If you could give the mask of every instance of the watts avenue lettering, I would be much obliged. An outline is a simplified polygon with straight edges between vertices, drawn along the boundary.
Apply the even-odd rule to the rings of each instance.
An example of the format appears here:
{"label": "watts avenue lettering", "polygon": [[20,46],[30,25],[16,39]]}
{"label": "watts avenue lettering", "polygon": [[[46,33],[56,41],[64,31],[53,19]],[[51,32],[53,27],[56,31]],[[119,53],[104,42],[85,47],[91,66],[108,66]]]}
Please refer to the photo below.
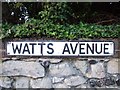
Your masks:
{"label": "watts avenue lettering", "polygon": [[81,41],[83,42],[8,42],[7,45],[7,55],[17,55],[34,56],[109,56],[114,54],[114,43],[112,42],[101,42],[103,41],[97,42],[85,42]]}
{"label": "watts avenue lettering", "polygon": [[[64,47],[64,49],[62,54],[66,53],[65,52],[70,54],[72,54],[70,53],[75,54],[75,53],[77,49],[77,45],[79,48],[79,54],[89,54],[90,53],[95,54],[95,53],[99,54],[103,53],[106,54],[110,54],[108,50],[109,44],[102,44],[98,45],[96,42],[96,44],[92,43],[91,47],[87,42],[87,44],[81,43],[80,42],[78,46],[78,42],[75,46],[74,48],[72,45],[72,43],[70,43],[70,48],[69,45],[66,43]],[[100,50],[97,49],[100,48]],[[102,50],[102,48],[103,48],[103,49]]]}
{"label": "watts avenue lettering", "polygon": [[[39,55],[43,54],[43,46],[46,45],[45,43],[32,43],[32,42],[31,43],[22,43],[22,42],[21,43],[16,43],[16,44],[15,43],[12,43],[12,49],[13,49],[13,52],[14,54],[35,54],[35,52],[37,50],[39,51]],[[52,43],[47,44],[48,51],[47,52],[48,54],[52,54],[54,51],[53,48],[51,46],[53,46],[53,44]],[[49,50],[51,50],[50,52]],[[36,47],[37,47],[37,48]],[[36,49],[35,49],[36,48]]]}

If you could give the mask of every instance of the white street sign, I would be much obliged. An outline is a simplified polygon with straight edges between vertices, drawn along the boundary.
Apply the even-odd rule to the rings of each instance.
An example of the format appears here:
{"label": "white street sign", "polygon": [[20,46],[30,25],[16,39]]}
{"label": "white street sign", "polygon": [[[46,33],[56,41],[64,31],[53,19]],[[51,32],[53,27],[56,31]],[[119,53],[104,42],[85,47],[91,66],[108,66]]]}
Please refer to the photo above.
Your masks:
{"label": "white street sign", "polygon": [[43,42],[8,42],[7,45],[7,55],[11,55],[15,56],[13,55],[29,56],[109,56],[114,55],[114,42],[110,41],[90,41],[92,42],[88,41],[84,41],[72,42],[47,42],[41,41]]}

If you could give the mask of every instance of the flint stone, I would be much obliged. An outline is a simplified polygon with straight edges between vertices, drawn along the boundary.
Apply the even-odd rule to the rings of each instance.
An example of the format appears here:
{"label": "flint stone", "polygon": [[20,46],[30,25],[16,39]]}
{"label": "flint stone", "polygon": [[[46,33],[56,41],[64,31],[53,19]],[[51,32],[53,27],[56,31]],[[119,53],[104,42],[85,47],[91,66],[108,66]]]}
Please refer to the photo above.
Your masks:
{"label": "flint stone", "polygon": [[50,77],[45,77],[42,79],[35,79],[37,80],[32,79],[30,85],[31,83],[31,87],[34,88],[52,88],[52,81]]}
{"label": "flint stone", "polygon": [[115,83],[114,77],[113,76],[110,76],[103,78],[103,84],[107,86],[114,85]]}
{"label": "flint stone", "polygon": [[90,71],[86,73],[86,76],[89,78],[104,78],[105,76],[105,72],[104,63],[99,63],[95,64],[92,64],[91,66],[91,70]]}
{"label": "flint stone", "polygon": [[116,80],[117,87],[118,86],[120,86],[120,79]]}
{"label": "flint stone", "polygon": [[14,87],[17,88],[29,88],[30,87],[29,84],[29,78],[21,77],[20,78],[16,78],[15,82],[14,83]]}
{"label": "flint stone", "polygon": [[75,61],[74,63],[77,69],[79,69],[84,75],[87,71],[87,68],[88,66],[86,61]]}
{"label": "flint stone", "polygon": [[2,73],[0,73],[1,76],[25,76],[34,78],[43,77],[45,76],[45,71],[43,67],[43,65],[42,67],[39,63],[35,62],[31,62],[19,61],[7,61],[3,63],[2,66]]}
{"label": "flint stone", "polygon": [[118,60],[117,59],[113,59],[109,61],[107,65],[107,72],[112,74],[117,73],[119,73],[118,68]]}
{"label": "flint stone", "polygon": [[0,77],[0,86],[6,88],[11,88],[12,86],[11,84],[13,81],[14,80],[7,77]]}
{"label": "flint stone", "polygon": [[103,85],[102,81],[100,79],[96,78],[92,78],[88,80],[89,85],[92,87],[102,87]]}
{"label": "flint stone", "polygon": [[66,76],[75,75],[76,73],[75,67],[74,69],[73,66],[72,67],[69,63],[65,62],[63,62],[59,64],[51,64],[49,68],[49,69],[51,76],[63,77]]}
{"label": "flint stone", "polygon": [[81,76],[72,76],[69,78],[67,78],[63,81],[67,84],[65,85],[72,86],[77,86],[83,84],[88,80]]}
{"label": "flint stone", "polygon": [[115,77],[115,81],[118,87],[119,85],[120,87],[120,73],[116,73],[118,74],[112,75]]}
{"label": "flint stone", "polygon": [[92,65],[97,63],[97,61],[92,59],[90,61],[89,59],[89,64],[91,64]]}

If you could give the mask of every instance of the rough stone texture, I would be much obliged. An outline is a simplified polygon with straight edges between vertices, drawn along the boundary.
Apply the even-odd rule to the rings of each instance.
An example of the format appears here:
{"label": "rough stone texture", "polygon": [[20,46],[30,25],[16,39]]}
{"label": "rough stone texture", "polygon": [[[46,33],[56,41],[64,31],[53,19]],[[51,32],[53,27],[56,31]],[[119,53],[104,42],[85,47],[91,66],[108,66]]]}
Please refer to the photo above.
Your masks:
{"label": "rough stone texture", "polygon": [[65,78],[53,77],[52,80],[53,83],[59,83],[63,81],[64,79]]}
{"label": "rough stone texture", "polygon": [[102,61],[106,61],[107,62],[111,59],[107,58],[102,58],[98,57],[100,58],[88,58],[88,61],[93,60],[95,60],[99,62]]}
{"label": "rough stone texture", "polygon": [[87,84],[82,84],[82,85],[75,87],[78,88],[89,88],[91,87]]}
{"label": "rough stone texture", "polygon": [[0,90],[2,90],[2,87],[0,85]]}
{"label": "rough stone texture", "polygon": [[50,74],[53,76],[61,77],[66,76],[75,75],[76,73],[75,67],[74,69],[69,63],[65,62],[58,64],[54,65],[56,64],[51,64],[49,70],[50,70]]}
{"label": "rough stone texture", "polygon": [[114,85],[115,83],[115,77],[111,76],[106,76],[108,77],[104,77],[103,80],[102,80],[104,85],[107,86]]}
{"label": "rough stone texture", "polygon": [[18,61],[6,61],[8,62],[4,62],[2,66],[2,73],[0,73],[1,77],[2,75],[5,76],[26,76],[34,78],[43,77],[44,77],[45,73],[44,69],[40,64],[36,62],[32,62]]}
{"label": "rough stone texture", "polygon": [[29,88],[30,87],[29,84],[29,80],[30,82],[29,78],[23,77],[20,77],[16,78],[14,83],[13,84],[15,88]]}
{"label": "rough stone texture", "polygon": [[41,78],[39,79],[32,79],[30,82],[31,87],[34,88],[40,88],[40,86],[42,79]]}
{"label": "rough stone texture", "polygon": [[112,59],[114,60],[110,60],[107,65],[107,72],[109,73],[113,73],[111,74],[115,73],[119,73],[118,70],[118,59]]}
{"label": "rough stone texture", "polygon": [[40,59],[42,58],[38,59],[38,61],[44,62],[45,61],[50,61],[50,63],[55,64],[59,63],[63,60],[61,59],[48,59],[50,58],[46,59]]}
{"label": "rough stone texture", "polygon": [[82,84],[83,84],[88,80],[83,77],[79,76],[72,76],[69,78],[67,78],[63,81],[69,86],[76,86]]}
{"label": "rough stone texture", "polygon": [[78,60],[76,61],[74,61],[74,63],[77,69],[79,69],[84,75],[87,71],[88,66],[86,61],[82,61]]}
{"label": "rough stone texture", "polygon": [[97,78],[104,78],[105,76],[105,72],[104,63],[98,62],[100,63],[93,64],[91,65],[91,69],[86,75],[87,77],[92,78],[92,77]]}
{"label": "rough stone texture", "polygon": [[11,78],[5,77],[0,77],[0,87],[9,88],[13,87],[12,86],[11,84],[13,80]]}
{"label": "rough stone texture", "polygon": [[[0,83],[0,87],[9,88],[13,87],[16,88],[46,88],[48,89],[53,88],[57,89],[58,88],[68,88],[68,90],[69,90],[69,88],[75,89],[73,88],[89,88],[93,87],[98,88],[102,88],[108,87],[106,88],[115,87],[119,87],[120,85],[120,73],[116,72],[118,71],[118,66],[117,59],[111,59],[113,60],[108,59],[106,62],[106,59],[98,59],[90,58],[89,60],[87,59],[80,59],[78,58],[73,61],[66,60],[62,59],[46,59],[40,58],[39,61],[37,57],[37,59],[31,58],[21,59],[13,58],[13,60],[8,58],[7,60],[4,60],[4,63],[0,62],[0,76],[1,74]],[[80,72],[80,71],[83,73],[82,75]],[[49,63],[45,62],[48,61]]]}
{"label": "rough stone texture", "polygon": [[100,79],[96,78],[90,78],[88,81],[89,85],[92,87],[102,87],[103,85],[103,84]]}
{"label": "rough stone texture", "polygon": [[2,72],[2,62],[0,60],[0,75]]}
{"label": "rough stone texture", "polygon": [[30,83],[32,88],[52,88],[52,82],[51,77],[45,77],[41,79],[34,79],[36,80],[32,79],[31,82],[32,83]]}
{"label": "rough stone texture", "polygon": [[[59,84],[54,84],[53,87],[54,88],[71,88],[64,83],[57,83]],[[58,90],[59,90],[60,89],[58,89]],[[69,90],[70,89],[68,89],[68,90]]]}

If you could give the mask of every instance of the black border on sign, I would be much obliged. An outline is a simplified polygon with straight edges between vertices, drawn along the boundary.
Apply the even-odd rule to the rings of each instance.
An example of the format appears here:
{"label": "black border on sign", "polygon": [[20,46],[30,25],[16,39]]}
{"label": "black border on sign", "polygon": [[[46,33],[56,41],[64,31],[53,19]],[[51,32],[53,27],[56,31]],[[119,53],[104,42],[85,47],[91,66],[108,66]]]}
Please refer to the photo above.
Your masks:
{"label": "black border on sign", "polygon": [[[105,40],[69,40],[71,41],[63,40],[38,40],[34,41],[30,40],[22,41],[24,40],[19,40],[17,41],[9,41],[5,43],[6,47],[5,45],[6,48],[5,49],[6,53],[5,51],[5,56],[10,57],[20,56],[21,57],[99,57],[97,56],[102,57],[109,57],[115,55],[115,43],[113,41],[107,40],[103,41]],[[79,42],[77,43],[82,42],[112,42],[113,44],[113,54],[111,55],[82,55],[84,56],[76,55],[52,55],[54,56],[50,55],[39,55],[41,56],[37,55],[8,55],[7,52],[7,43],[9,43],[10,42],[43,42],[41,43],[46,42]]]}

